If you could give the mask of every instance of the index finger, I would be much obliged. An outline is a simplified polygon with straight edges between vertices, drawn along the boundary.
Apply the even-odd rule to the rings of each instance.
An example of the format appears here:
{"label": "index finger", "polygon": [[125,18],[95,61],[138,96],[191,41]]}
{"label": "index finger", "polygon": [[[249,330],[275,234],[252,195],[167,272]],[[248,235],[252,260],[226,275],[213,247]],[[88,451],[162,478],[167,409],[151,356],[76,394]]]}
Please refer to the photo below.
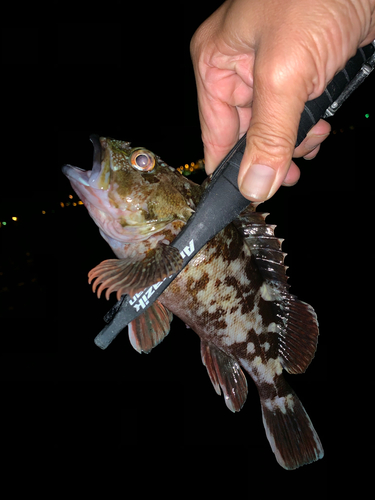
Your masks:
{"label": "index finger", "polygon": [[204,152],[206,173],[211,174],[226,155],[238,141],[240,133],[240,116],[237,108],[219,100],[208,96],[203,89],[198,89],[198,102],[202,139],[204,146]]}

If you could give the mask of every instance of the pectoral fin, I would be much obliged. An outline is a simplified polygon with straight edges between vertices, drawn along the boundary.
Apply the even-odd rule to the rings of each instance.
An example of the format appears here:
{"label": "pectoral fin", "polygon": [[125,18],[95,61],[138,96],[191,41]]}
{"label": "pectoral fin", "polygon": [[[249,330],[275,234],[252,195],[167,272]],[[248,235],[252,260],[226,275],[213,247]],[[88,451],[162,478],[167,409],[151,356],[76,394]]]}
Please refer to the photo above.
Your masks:
{"label": "pectoral fin", "polygon": [[122,294],[127,294],[131,296],[147,287],[152,285],[177,272],[181,269],[183,260],[178,250],[174,247],[162,244],[149,251],[144,259],[139,261],[128,259],[110,259],[102,262],[88,273],[90,284],[96,278],[93,284],[93,290],[100,297],[103,290],[107,289],[105,295],[108,301],[111,292],[117,291],[117,300],[119,300]]}

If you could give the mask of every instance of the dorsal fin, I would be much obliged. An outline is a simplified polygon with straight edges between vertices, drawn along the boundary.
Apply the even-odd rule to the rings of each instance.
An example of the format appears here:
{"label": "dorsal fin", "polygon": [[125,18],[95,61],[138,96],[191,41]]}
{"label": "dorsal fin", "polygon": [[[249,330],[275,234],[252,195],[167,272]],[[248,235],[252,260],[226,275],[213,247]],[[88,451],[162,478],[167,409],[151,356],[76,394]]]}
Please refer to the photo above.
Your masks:
{"label": "dorsal fin", "polygon": [[286,253],[282,252],[281,248],[283,240],[275,237],[274,230],[276,226],[266,224],[265,219],[270,214],[254,212],[255,207],[251,205],[233,222],[245,240],[255,258],[258,267],[264,278],[264,283],[262,287],[262,297],[268,301],[272,301],[275,308],[276,325],[279,338],[279,354],[284,368],[290,373],[300,373],[304,372],[312,360],[316,350],[319,332],[317,319],[314,309],[309,305],[299,300],[289,292],[288,278],[284,264]]}
{"label": "dorsal fin", "polygon": [[242,212],[238,218],[233,221],[233,222],[244,238],[256,260],[258,267],[265,279],[283,284],[286,290],[288,290],[286,271],[287,267],[283,265],[287,254],[281,251],[281,247],[284,240],[275,237],[274,233],[275,225],[266,224],[265,220],[269,213],[254,212],[255,207],[251,205]]}

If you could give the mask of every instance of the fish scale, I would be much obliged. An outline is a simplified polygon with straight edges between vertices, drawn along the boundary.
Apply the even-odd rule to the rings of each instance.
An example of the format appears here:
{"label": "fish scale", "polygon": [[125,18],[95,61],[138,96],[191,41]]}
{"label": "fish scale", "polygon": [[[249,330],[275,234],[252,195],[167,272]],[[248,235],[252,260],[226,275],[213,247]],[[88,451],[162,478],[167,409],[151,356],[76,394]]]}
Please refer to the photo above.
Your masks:
{"label": "fish scale", "polygon": [[233,412],[240,411],[247,398],[247,384],[245,372],[252,378],[258,390],[266,435],[280,465],[288,470],[322,458],[323,449],[316,431],[297,396],[284,379],[283,370],[293,373],[303,373],[313,359],[317,345],[318,327],[314,309],[290,294],[284,263],[285,254],[281,248],[282,240],[274,236],[274,226],[266,223],[266,214],[258,212],[252,204],[200,249],[155,302],[146,308],[154,293],[166,277],[179,271],[183,257],[194,252],[193,243],[186,245],[181,252],[171,244],[187,223],[209,184],[209,180],[200,186],[183,177],[149,150],[140,147],[132,148],[129,142],[94,137],[94,167],[91,173],[67,165],[63,170],[100,229],[100,233],[109,244],[117,258],[103,261],[89,272],[89,281],[99,296],[104,290],[107,300],[113,291],[120,297],[126,293],[131,297],[130,303],[145,311],[129,324],[128,332],[131,345],[139,352],[149,352],[169,334],[173,313],[181,318],[201,339],[201,356],[216,393],[223,393],[225,404]]}
{"label": "fish scale", "polygon": [[[252,205],[242,213],[248,202],[239,192],[237,178],[246,140],[243,136],[215,171],[210,187],[206,190],[181,177],[170,167],[150,151],[141,147],[134,148],[127,142],[93,136],[94,162],[92,172],[68,165],[62,167],[64,172],[117,257],[103,262],[90,271],[88,280],[99,295],[105,289],[107,298],[114,291],[119,299],[128,294],[130,299],[122,300],[110,311],[111,327],[104,329],[94,342],[104,349],[128,322],[131,345],[139,352],[149,352],[169,334],[172,313],[179,315],[201,338],[201,357],[216,392],[223,392],[225,403],[231,411],[239,411],[247,398],[247,383],[243,369],[250,375],[258,389],[265,432],[278,463],[286,469],[293,469],[322,458],[323,450],[320,440],[302,404],[283,376],[283,370],[296,374],[304,372],[314,357],[318,335],[318,322],[313,308],[289,293],[280,238],[274,237],[274,227],[265,223],[265,214],[256,213]],[[329,84],[321,96],[305,104],[298,129],[296,147],[300,144],[314,124],[321,118],[332,116],[375,67],[375,41],[359,50]]]}

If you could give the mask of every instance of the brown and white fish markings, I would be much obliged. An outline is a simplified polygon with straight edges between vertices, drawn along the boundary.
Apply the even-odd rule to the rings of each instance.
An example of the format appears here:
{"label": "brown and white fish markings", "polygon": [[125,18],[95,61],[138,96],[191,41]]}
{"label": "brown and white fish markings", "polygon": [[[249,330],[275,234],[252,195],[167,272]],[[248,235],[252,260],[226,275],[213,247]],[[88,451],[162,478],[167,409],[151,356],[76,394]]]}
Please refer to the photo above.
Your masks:
{"label": "brown and white fish markings", "polygon": [[[317,344],[318,328],[316,316],[312,307],[289,294],[280,240],[274,236],[274,227],[265,223],[266,214],[255,212],[254,205],[250,207],[202,248],[153,305],[129,325],[129,337],[134,348],[140,352],[149,352],[168,334],[173,314],[177,315],[198,334],[201,340],[201,357],[216,392],[224,394],[225,402],[230,410],[239,411],[247,398],[247,382],[243,369],[251,376],[258,389],[266,435],[280,465],[289,470],[322,458],[323,450],[320,440],[302,404],[283,376],[283,370],[295,374],[304,372],[314,356]],[[106,297],[114,290],[119,298],[124,292],[136,298],[138,292],[179,270],[181,256],[170,244],[195,210],[204,189],[182,176],[145,148],[131,148],[129,143],[106,138],[93,137],[94,149],[93,171],[83,171],[75,167],[65,166],[63,170],[100,229],[100,233],[110,245],[118,259],[108,259],[89,272],[89,280],[99,295],[106,289]]]}

